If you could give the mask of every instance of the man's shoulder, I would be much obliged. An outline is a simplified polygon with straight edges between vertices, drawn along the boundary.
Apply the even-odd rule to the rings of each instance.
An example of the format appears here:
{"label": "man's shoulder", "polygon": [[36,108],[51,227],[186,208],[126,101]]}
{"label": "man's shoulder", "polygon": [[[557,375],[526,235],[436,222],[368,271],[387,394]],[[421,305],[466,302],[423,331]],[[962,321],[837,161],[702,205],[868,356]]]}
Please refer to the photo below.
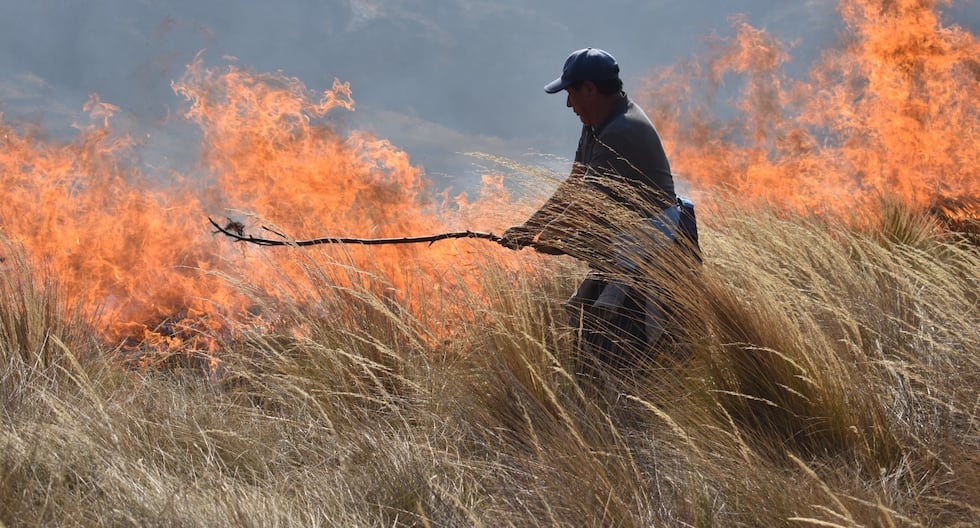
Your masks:
{"label": "man's shoulder", "polygon": [[599,139],[607,143],[614,143],[625,141],[632,143],[637,141],[642,142],[652,139],[658,136],[655,128],[645,114],[640,111],[640,113],[627,112],[613,120],[599,133]]}
{"label": "man's shoulder", "polygon": [[653,124],[643,109],[637,104],[631,100],[628,103],[626,110],[621,118],[625,126],[632,127],[654,129]]}
{"label": "man's shoulder", "polygon": [[633,132],[637,129],[649,128],[653,128],[652,123],[641,107],[631,100],[627,98],[625,103],[603,129],[602,132],[617,133],[625,130]]}

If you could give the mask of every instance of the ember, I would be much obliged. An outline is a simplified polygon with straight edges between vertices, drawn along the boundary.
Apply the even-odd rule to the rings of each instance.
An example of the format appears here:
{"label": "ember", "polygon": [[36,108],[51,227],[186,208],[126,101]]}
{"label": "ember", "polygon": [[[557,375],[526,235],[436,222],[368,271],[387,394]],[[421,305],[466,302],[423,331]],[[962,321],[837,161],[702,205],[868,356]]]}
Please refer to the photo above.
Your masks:
{"label": "ember", "polygon": [[948,231],[961,234],[968,240],[974,244],[980,246],[980,196],[955,200],[943,200],[934,205],[929,211]]}

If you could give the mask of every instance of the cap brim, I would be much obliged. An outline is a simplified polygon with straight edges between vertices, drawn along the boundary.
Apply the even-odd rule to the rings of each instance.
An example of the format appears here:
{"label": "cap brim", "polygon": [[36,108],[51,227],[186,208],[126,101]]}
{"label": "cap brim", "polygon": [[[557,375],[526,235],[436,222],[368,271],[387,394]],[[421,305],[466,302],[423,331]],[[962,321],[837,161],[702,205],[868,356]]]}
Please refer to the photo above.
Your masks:
{"label": "cap brim", "polygon": [[573,83],[573,81],[559,77],[544,87],[544,90],[546,93],[553,94],[557,93],[565,89]]}

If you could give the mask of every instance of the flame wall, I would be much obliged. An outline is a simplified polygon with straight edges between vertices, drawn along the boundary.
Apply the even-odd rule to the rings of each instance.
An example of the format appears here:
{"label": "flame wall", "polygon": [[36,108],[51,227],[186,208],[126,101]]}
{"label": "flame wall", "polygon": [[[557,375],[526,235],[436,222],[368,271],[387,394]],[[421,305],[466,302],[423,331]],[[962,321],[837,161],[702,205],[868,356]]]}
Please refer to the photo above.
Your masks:
{"label": "flame wall", "polygon": [[[844,27],[839,47],[825,50],[805,79],[792,79],[784,72],[790,59],[789,46],[739,17],[732,19],[735,38],[714,40],[705,60],[695,60],[656,72],[646,82],[642,99],[666,139],[674,168],[701,190],[719,188],[750,200],[760,200],[802,211],[840,215],[882,199],[896,199],[924,209],[942,201],[977,197],[980,189],[980,42],[968,30],[942,24],[940,8],[949,2],[934,0],[844,0],[838,4]],[[725,90],[739,92],[732,101],[717,101],[717,94]]]}

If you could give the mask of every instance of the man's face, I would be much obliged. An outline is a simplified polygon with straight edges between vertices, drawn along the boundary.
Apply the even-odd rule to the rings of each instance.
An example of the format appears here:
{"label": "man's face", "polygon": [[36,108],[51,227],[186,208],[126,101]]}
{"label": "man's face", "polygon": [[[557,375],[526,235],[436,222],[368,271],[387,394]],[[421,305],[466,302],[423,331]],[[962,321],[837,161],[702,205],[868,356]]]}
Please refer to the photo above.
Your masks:
{"label": "man's face", "polygon": [[567,95],[566,106],[572,109],[579,117],[583,124],[589,126],[595,126],[594,119],[594,105],[596,90],[593,83],[587,81],[580,84],[571,86],[566,89]]}

